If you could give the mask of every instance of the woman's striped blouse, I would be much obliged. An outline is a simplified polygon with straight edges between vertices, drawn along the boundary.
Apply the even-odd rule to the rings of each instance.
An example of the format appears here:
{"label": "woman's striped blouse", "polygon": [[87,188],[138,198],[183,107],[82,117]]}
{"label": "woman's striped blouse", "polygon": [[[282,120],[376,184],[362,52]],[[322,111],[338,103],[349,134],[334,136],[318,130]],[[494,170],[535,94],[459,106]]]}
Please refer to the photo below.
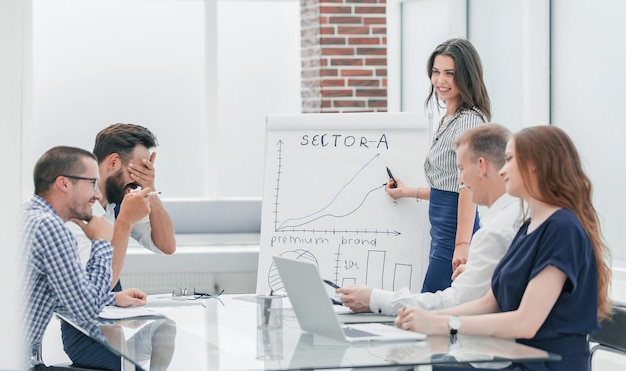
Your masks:
{"label": "woman's striped blouse", "polygon": [[435,133],[424,163],[424,168],[426,177],[429,187],[441,190],[459,193],[459,174],[456,162],[456,152],[455,141],[464,131],[482,124],[486,122],[486,116],[476,109],[461,111],[452,116],[444,117]]}

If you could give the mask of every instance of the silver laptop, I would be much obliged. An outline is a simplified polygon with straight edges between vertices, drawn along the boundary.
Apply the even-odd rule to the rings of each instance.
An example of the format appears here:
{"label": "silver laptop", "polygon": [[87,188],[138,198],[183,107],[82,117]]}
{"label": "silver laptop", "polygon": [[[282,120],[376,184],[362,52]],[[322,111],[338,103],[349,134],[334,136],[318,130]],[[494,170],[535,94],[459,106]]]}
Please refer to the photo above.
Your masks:
{"label": "silver laptop", "polygon": [[292,306],[302,330],[323,338],[315,341],[320,344],[324,339],[331,340],[327,343],[339,342],[344,343],[375,341],[416,341],[425,339],[424,334],[403,330],[391,325],[379,323],[361,323],[346,325],[340,323],[327,293],[317,267],[313,263],[274,256],[273,259]]}

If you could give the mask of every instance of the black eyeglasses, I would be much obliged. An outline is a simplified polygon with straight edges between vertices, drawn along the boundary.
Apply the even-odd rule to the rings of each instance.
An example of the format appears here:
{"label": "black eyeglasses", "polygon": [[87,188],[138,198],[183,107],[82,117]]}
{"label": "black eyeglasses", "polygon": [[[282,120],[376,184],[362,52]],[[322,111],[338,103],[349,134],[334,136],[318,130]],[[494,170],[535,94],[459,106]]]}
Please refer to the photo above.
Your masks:
{"label": "black eyeglasses", "polygon": [[92,182],[93,182],[93,190],[94,192],[98,189],[99,179],[97,178],[84,177],[71,175],[66,175],[62,174],[57,176],[62,176],[68,178],[78,180],[86,180]]}
{"label": "black eyeglasses", "polygon": [[183,298],[186,300],[195,300],[203,298],[218,298],[224,292],[223,288],[219,293],[215,294],[196,292],[194,287],[190,289],[186,288],[175,288],[172,292],[172,298]]}

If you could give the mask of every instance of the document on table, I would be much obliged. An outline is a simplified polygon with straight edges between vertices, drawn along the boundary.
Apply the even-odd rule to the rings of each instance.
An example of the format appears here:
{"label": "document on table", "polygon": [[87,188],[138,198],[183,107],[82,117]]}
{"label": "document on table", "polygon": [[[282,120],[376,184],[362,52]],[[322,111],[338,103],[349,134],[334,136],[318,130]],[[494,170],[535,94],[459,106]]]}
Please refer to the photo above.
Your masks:
{"label": "document on table", "polygon": [[197,299],[192,296],[190,297],[174,297],[170,294],[152,294],[147,297],[146,306],[149,307],[164,307],[192,305],[200,305],[204,306],[204,301],[208,299]]}
{"label": "document on table", "polygon": [[114,306],[105,306],[100,313],[98,317],[105,319],[121,319],[137,317],[152,316],[161,316],[161,313],[146,307],[145,306],[127,307],[126,308]]}

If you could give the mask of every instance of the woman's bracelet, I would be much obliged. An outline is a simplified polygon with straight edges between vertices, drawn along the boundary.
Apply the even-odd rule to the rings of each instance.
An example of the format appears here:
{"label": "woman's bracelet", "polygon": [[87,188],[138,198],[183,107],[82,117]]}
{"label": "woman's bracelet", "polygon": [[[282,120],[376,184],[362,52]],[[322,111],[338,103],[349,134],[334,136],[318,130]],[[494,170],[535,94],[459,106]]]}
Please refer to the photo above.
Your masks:
{"label": "woman's bracelet", "polygon": [[421,187],[418,187],[416,193],[416,202],[420,203],[418,202],[420,202],[419,195],[419,191]]}
{"label": "woman's bracelet", "polygon": [[455,247],[457,246],[464,245],[468,245],[469,247],[470,243],[469,242],[461,241],[463,242],[459,242],[455,243]]}

